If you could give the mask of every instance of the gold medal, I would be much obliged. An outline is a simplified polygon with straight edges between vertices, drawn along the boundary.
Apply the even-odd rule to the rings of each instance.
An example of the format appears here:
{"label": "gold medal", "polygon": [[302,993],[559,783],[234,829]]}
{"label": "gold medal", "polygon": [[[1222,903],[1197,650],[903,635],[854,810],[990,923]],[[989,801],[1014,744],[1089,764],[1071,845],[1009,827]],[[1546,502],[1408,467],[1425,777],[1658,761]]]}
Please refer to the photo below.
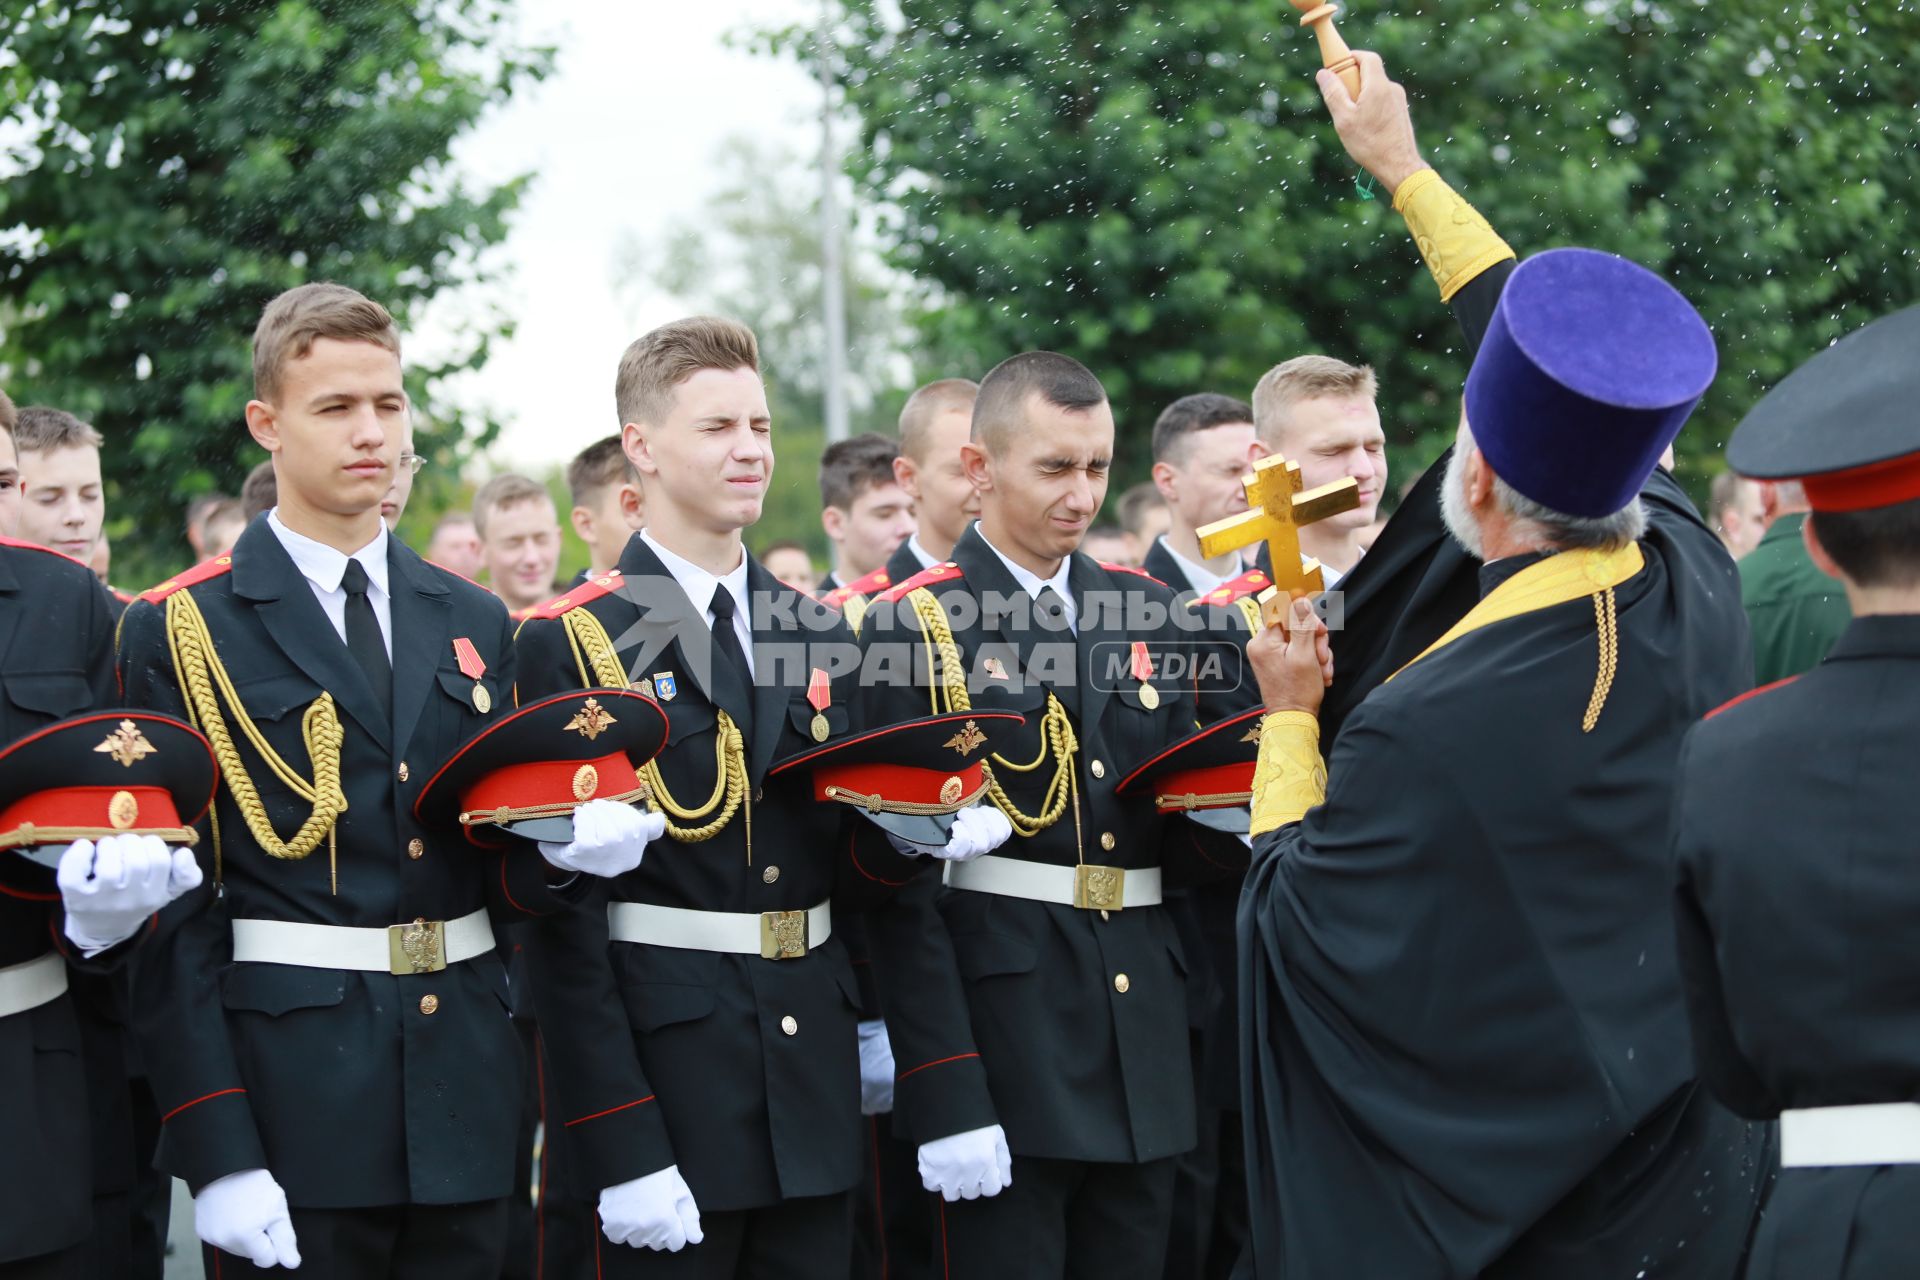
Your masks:
{"label": "gold medal", "polygon": [[1149,710],[1156,709],[1160,702],[1160,696],[1155,686],[1148,683],[1141,683],[1138,696],[1142,706]]}
{"label": "gold medal", "polygon": [[492,700],[490,694],[482,683],[476,681],[473,687],[472,696],[472,703],[477,712],[484,715],[490,712],[492,705]]}
{"label": "gold medal", "polygon": [[830,734],[829,723],[823,713],[816,713],[813,717],[810,724],[811,735],[816,742],[825,742]]}

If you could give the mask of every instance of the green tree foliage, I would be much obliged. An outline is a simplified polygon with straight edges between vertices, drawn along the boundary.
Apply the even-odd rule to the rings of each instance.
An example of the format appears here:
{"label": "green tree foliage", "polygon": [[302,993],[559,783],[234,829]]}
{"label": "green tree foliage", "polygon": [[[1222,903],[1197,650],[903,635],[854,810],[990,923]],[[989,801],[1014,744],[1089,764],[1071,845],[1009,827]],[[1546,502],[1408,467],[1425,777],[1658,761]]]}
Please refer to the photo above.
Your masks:
{"label": "green tree foliage", "polygon": [[[189,0],[14,0],[0,21],[0,82],[7,100],[0,206],[0,278],[19,313],[0,341],[0,362],[16,400],[57,404],[87,417],[103,431],[117,577],[129,581],[166,572],[187,558],[179,511],[192,494],[237,486],[260,454],[245,434],[242,410],[251,393],[249,338],[264,304],[280,290],[311,280],[338,280],[390,306],[403,327],[438,290],[480,277],[482,251],[501,239],[522,183],[477,190],[449,173],[448,148],[485,110],[546,69],[548,54],[515,43],[512,0],[282,0],[276,3],[196,4]],[[479,364],[505,324],[483,315],[433,367],[412,360],[411,389],[419,406],[434,378]],[[447,422],[415,442],[422,452],[457,441],[461,430]]]}
{"label": "green tree foliage", "polygon": [[[1202,388],[1245,395],[1275,361],[1312,350],[1374,363],[1401,476],[1436,454],[1452,430],[1465,361],[1461,343],[1384,192],[1363,200],[1313,83],[1318,50],[1287,7],[1218,0],[1006,4],[845,0],[834,67],[865,134],[849,165],[859,186],[890,208],[894,264],[942,291],[950,304],[925,316],[922,348],[951,366],[982,368],[1019,349],[1048,346],[1082,358],[1106,381],[1121,423],[1124,472],[1143,472],[1147,431],[1160,407]],[[1920,296],[1920,134],[1913,105],[1920,100],[1920,6],[1777,0],[1595,0],[1569,5],[1512,0],[1410,0],[1349,6],[1339,22],[1352,45],[1376,49],[1409,91],[1426,155],[1522,254],[1569,243],[1612,249],[1665,273],[1703,310],[1721,341],[1722,375],[1681,445],[1701,476],[1742,412],[1783,373],[1843,332]],[[787,32],[768,43],[814,57],[808,32]]]}
{"label": "green tree foliage", "polygon": [[[721,147],[716,168],[727,177],[708,204],[708,215],[671,226],[657,244],[629,240],[616,267],[630,289],[664,290],[694,309],[737,318],[756,330],[773,422],[776,468],[763,517],[748,536],[756,548],[781,539],[800,540],[820,556],[827,550],[821,528],[817,471],[824,441],[825,332],[823,315],[820,180],[817,167],[781,148],[748,138],[732,138]],[[907,318],[923,303],[880,259],[870,230],[870,202],[855,204],[845,257],[850,431],[895,434],[899,410],[911,388],[909,363],[898,354],[913,341]]]}

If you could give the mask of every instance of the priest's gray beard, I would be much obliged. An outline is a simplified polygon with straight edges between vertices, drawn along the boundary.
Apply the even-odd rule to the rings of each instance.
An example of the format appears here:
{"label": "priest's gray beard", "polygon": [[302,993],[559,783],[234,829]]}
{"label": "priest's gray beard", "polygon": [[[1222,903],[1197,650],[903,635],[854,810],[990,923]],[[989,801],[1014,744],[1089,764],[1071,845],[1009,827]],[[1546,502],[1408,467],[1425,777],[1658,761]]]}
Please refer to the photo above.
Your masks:
{"label": "priest's gray beard", "polygon": [[1485,561],[1484,548],[1477,525],[1467,505],[1466,474],[1468,457],[1474,447],[1464,428],[1460,432],[1448,462],[1441,498],[1441,508],[1444,522],[1450,534],[1475,559]]}

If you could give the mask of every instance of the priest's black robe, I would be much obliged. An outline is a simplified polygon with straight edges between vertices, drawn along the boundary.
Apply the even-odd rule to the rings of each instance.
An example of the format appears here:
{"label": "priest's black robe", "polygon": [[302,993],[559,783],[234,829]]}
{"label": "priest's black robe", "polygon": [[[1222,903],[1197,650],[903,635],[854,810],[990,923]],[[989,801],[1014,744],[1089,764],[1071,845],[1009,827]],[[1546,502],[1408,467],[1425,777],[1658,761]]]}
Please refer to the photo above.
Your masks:
{"label": "priest's black robe", "polygon": [[[1258,1274],[1295,1280],[1539,1277],[1543,1280],[1713,1279],[1735,1274],[1773,1157],[1771,1130],[1732,1117],[1695,1084],[1673,943],[1666,833],[1679,741],[1693,721],[1751,683],[1751,654],[1733,566],[1672,479],[1660,472],[1647,485],[1646,568],[1618,588],[1619,669],[1594,731],[1580,729],[1599,663],[1594,603],[1585,597],[1475,630],[1371,691],[1332,746],[1327,800],[1300,821],[1258,837],[1238,916],[1248,1173]],[[1502,560],[1480,572],[1486,590],[1539,557]]]}

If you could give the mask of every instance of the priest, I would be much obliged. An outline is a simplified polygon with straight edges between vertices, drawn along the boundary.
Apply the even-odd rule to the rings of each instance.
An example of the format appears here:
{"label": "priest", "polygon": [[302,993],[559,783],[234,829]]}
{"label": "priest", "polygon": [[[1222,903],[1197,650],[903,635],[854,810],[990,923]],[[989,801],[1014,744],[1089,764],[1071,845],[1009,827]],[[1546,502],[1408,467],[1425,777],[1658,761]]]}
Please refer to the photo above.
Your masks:
{"label": "priest", "polygon": [[[1673,945],[1665,839],[1679,739],[1693,721],[1750,683],[1750,650],[1732,563],[1659,462],[1716,371],[1714,340],[1696,311],[1667,282],[1627,260],[1581,248],[1533,256],[1506,279],[1466,383],[1460,430],[1440,486],[1447,530],[1479,564],[1480,602],[1352,710],[1324,766],[1317,717],[1334,663],[1325,631],[1305,604],[1248,645],[1266,709],[1253,800],[1253,860],[1238,917],[1247,1156],[1255,1264],[1260,1276],[1442,1278],[1732,1277],[1737,1271],[1774,1156],[1770,1132],[1727,1113],[1695,1083]],[[1387,84],[1376,59],[1363,54],[1363,72]]]}

